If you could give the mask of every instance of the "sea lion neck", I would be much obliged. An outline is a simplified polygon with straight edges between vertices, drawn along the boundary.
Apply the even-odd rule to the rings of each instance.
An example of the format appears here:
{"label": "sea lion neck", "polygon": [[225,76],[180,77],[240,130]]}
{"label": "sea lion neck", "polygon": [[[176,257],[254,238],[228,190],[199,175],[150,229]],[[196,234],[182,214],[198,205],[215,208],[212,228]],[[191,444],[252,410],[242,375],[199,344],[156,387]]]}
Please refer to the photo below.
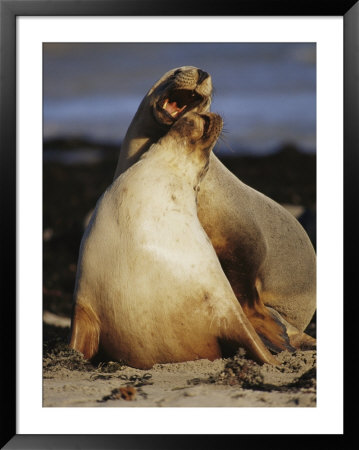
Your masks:
{"label": "sea lion neck", "polygon": [[168,131],[168,127],[164,127],[159,125],[151,112],[147,114],[143,114],[143,105],[141,104],[133,119],[122,143],[121,146],[119,158],[116,170],[115,179],[140,159],[142,155]]}
{"label": "sea lion neck", "polygon": [[167,167],[167,171],[182,180],[183,183],[191,187],[197,192],[199,189],[199,185],[207,172],[209,164],[209,153],[207,158],[201,157],[200,152],[195,151],[191,152],[186,151],[183,143],[175,139],[170,135],[166,135],[156,143],[152,145],[148,152],[143,155],[141,159],[150,159],[155,166]]}

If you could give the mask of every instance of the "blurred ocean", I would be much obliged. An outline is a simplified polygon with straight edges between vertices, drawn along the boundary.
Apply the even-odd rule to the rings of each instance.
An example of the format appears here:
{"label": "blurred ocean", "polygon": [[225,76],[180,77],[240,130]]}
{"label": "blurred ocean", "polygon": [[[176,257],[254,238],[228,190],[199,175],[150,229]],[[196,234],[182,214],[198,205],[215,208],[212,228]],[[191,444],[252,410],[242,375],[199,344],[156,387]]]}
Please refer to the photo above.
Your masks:
{"label": "blurred ocean", "polygon": [[122,43],[106,44],[54,44],[44,44],[43,57],[43,84],[44,140],[56,139],[79,138],[96,142],[120,144],[141,100],[149,88],[169,69],[185,65],[193,65],[210,72],[214,87],[214,95],[211,109],[224,117],[224,139],[217,142],[216,153],[235,156],[245,154],[261,155],[271,153],[289,143],[306,152],[314,153],[316,149],[316,48],[314,43],[302,43],[176,44],[157,43],[129,44]]}

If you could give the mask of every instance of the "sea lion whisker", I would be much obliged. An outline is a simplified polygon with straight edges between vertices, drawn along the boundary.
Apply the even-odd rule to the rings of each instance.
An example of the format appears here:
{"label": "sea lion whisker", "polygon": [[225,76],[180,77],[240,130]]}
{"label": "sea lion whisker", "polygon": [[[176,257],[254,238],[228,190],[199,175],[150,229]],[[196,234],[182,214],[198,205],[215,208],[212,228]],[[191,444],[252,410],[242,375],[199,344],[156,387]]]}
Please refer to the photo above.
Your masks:
{"label": "sea lion whisker", "polygon": [[235,152],[224,135],[225,132],[226,134],[226,130],[223,134],[223,128],[222,131],[219,137],[219,139],[227,148],[233,155]]}

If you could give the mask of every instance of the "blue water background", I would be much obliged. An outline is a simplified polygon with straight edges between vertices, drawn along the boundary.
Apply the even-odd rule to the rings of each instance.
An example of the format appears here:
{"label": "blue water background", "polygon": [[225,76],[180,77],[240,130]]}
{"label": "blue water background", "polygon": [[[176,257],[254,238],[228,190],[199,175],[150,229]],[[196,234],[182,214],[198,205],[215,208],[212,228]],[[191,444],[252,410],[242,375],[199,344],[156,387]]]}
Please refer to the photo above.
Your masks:
{"label": "blue water background", "polygon": [[230,155],[251,154],[259,155],[273,152],[285,144],[293,144],[303,151],[316,152],[316,45],[312,43],[169,44],[163,43],[123,44],[50,44],[44,44],[43,59],[43,73],[44,139],[80,137],[99,142],[120,144],[141,100],[150,87],[169,69],[185,65],[193,65],[209,72],[213,78],[214,94],[211,110],[223,115],[225,133],[216,147],[218,153]]}

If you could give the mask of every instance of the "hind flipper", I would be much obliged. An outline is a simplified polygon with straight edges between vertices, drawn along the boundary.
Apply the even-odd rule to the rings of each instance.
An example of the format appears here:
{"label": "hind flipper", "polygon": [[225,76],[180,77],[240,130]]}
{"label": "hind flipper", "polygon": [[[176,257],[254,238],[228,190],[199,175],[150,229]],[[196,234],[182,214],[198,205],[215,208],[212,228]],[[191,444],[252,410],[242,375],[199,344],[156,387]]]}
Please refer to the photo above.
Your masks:
{"label": "hind flipper", "polygon": [[82,353],[86,359],[91,359],[98,353],[100,337],[100,324],[98,316],[90,305],[76,304],[73,310],[71,330],[70,347]]}
{"label": "hind flipper", "polygon": [[316,349],[316,339],[303,332],[299,330],[294,326],[285,320],[277,311],[270,307],[266,307],[274,317],[275,316],[285,329],[291,346],[298,350],[312,350]]}
{"label": "hind flipper", "polygon": [[303,332],[298,332],[298,333],[291,336],[290,337],[290,341],[293,346],[297,349],[302,350],[315,350],[316,348],[316,339]]}

